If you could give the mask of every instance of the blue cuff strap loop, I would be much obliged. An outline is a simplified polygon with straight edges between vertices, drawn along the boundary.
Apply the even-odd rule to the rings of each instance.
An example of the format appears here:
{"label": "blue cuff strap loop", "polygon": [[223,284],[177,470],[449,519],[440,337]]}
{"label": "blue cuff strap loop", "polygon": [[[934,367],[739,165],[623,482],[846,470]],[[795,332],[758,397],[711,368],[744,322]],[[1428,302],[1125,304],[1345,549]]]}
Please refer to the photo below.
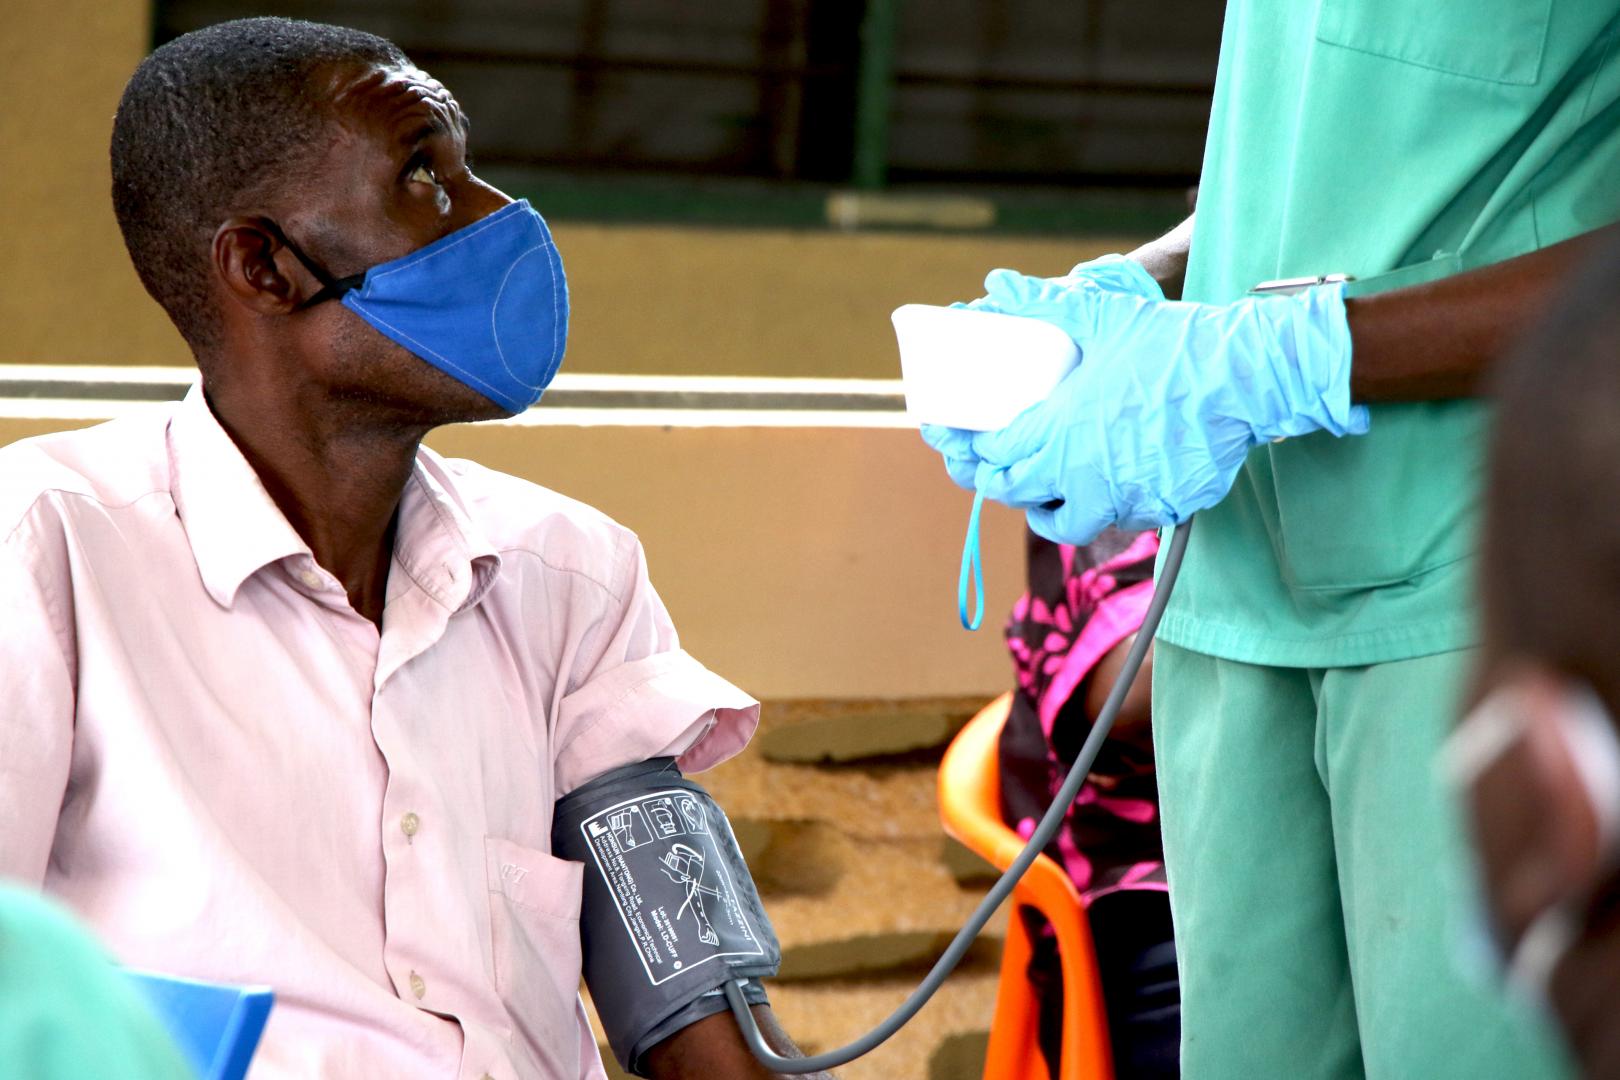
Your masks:
{"label": "blue cuff strap loop", "polygon": [[[976,492],[965,539],[959,581],[958,600],[959,618],[963,628],[974,632],[981,626],[984,609],[984,588],[982,564],[980,549],[980,518],[985,495],[981,492]],[[973,591],[976,595],[976,609],[970,620],[968,613],[970,571],[972,576]]]}

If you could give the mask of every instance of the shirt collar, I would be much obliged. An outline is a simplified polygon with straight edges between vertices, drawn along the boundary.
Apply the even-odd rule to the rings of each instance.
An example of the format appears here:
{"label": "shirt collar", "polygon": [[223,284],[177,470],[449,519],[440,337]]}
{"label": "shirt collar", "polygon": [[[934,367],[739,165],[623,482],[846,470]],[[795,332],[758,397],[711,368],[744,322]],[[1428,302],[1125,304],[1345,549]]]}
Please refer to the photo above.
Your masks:
{"label": "shirt collar", "polygon": [[[501,568],[501,556],[470,514],[450,466],[432,451],[422,447],[400,503],[394,554],[396,575],[402,569],[416,585],[453,613],[476,605],[494,585]],[[391,598],[403,589],[403,582],[391,579],[388,591]]]}
{"label": "shirt collar", "polygon": [[[213,414],[199,384],[192,387],[171,418],[168,435],[171,492],[206,590],[217,603],[231,608],[243,582],[270,564],[300,556],[313,560],[312,552],[275,504],[255,471]],[[400,569],[425,592],[453,612],[477,604],[495,583],[502,562],[497,551],[471,518],[443,460],[424,448],[420,452],[401,500],[394,552],[395,565],[387,591],[390,601],[408,586],[398,579]]]}
{"label": "shirt collar", "polygon": [[204,584],[211,597],[224,607],[230,608],[242,583],[263,567],[287,557],[312,553],[276,506],[253,469],[214,416],[198,383],[191,388],[170,422],[168,437],[172,494]]}

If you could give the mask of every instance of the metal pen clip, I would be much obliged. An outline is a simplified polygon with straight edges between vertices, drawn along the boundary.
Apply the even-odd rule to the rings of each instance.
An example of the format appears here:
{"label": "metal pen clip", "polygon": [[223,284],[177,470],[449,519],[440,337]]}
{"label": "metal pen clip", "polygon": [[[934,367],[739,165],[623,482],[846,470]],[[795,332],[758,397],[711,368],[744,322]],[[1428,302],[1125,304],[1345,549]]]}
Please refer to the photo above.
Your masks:
{"label": "metal pen clip", "polygon": [[1310,288],[1328,284],[1343,283],[1355,280],[1354,275],[1336,273],[1323,275],[1277,279],[1259,283],[1250,290],[1250,295],[1288,295]]}

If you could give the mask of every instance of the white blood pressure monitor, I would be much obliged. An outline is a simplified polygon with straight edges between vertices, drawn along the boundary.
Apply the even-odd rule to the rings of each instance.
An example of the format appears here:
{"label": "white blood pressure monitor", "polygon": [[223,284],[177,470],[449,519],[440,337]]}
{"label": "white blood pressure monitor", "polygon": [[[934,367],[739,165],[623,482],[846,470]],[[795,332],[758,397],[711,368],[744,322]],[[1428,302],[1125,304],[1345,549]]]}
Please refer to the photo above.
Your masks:
{"label": "white blood pressure monitor", "polygon": [[898,339],[907,409],[913,421],[980,431],[1000,430],[1028,407],[1043,400],[1080,361],[1080,350],[1067,333],[1053,325],[1036,319],[958,308],[910,304],[897,308],[891,316]]}

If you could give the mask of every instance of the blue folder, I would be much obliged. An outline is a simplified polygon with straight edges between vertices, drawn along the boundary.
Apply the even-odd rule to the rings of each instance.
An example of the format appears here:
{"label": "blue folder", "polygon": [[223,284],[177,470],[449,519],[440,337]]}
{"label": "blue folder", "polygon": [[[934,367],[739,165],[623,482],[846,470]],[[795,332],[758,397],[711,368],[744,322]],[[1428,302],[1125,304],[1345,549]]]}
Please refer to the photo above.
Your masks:
{"label": "blue folder", "polygon": [[155,1012],[201,1080],[242,1080],[257,1046],[275,995],[266,987],[238,987],[159,975],[147,972],[129,971],[129,976],[146,997]]}

